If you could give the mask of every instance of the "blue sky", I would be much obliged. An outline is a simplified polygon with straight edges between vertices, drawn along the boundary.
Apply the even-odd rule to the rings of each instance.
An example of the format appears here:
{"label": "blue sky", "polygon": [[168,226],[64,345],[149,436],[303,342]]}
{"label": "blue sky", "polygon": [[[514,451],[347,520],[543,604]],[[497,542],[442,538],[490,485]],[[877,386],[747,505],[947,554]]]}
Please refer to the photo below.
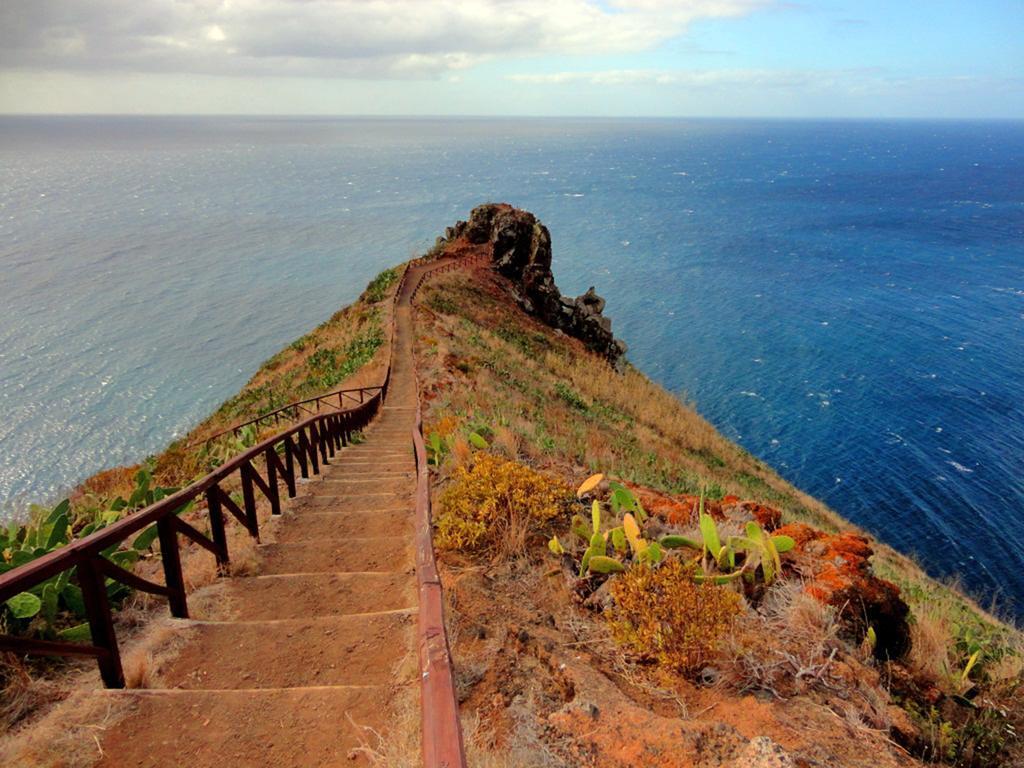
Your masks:
{"label": "blue sky", "polygon": [[910,2],[778,2],[771,0],[320,0],[194,0],[5,0],[0,6],[0,108],[1,112],[559,115],[1024,118],[1024,2],[1017,0]]}

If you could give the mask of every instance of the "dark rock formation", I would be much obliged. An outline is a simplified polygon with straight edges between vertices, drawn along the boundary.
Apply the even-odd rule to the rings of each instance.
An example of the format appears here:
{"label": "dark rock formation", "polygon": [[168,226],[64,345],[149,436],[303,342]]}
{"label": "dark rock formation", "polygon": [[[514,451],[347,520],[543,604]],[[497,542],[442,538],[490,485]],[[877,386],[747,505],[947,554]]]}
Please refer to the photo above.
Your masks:
{"label": "dark rock formation", "polygon": [[608,359],[618,369],[626,349],[625,343],[615,338],[611,330],[611,320],[602,314],[606,302],[591,287],[586,293],[574,299],[563,296],[555,284],[551,269],[552,254],[550,233],[532,213],[503,204],[484,204],[473,209],[468,221],[460,222],[446,231],[443,241],[449,242],[462,237],[477,245],[490,243],[492,261],[498,272],[511,280],[516,300],[526,311],[539,317],[548,324],[584,342],[587,347]]}

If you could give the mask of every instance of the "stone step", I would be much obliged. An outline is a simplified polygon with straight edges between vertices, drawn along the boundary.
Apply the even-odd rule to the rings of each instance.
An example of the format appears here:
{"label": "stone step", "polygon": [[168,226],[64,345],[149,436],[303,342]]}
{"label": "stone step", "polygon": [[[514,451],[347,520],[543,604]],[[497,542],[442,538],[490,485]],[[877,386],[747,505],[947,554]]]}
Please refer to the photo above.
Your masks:
{"label": "stone step", "polygon": [[[364,494],[357,494],[339,495],[332,492],[328,486],[303,497],[303,510],[308,509],[312,511],[334,511],[339,512],[355,510],[365,513],[374,513],[399,508],[412,509],[412,493],[407,496],[397,495],[384,495],[376,496]],[[297,508],[296,514],[300,514]]]}
{"label": "stone step", "polygon": [[[310,494],[310,498],[329,497],[344,500],[349,507],[352,502],[365,500],[371,504],[378,502],[391,500],[387,507],[403,506],[412,503],[412,499],[415,489],[415,483],[403,481],[403,486],[400,490],[397,485],[392,490],[379,491],[373,486],[355,486],[347,481],[323,479]],[[377,503],[376,508],[382,508]]]}
{"label": "stone step", "polygon": [[141,691],[98,692],[95,696],[131,702],[132,714],[115,728],[98,730],[103,746],[102,768],[161,768],[165,766],[188,766],[192,768],[232,768],[244,766],[274,766],[278,768],[307,768],[311,766],[369,766],[369,760],[354,749],[376,743],[367,727],[382,732],[388,721],[387,711],[380,705],[394,696],[384,685],[337,688],[309,688],[232,691]]}
{"label": "stone step", "polygon": [[300,541],[323,540],[345,541],[354,538],[379,538],[396,537],[406,539],[412,536],[413,512],[406,507],[394,509],[367,511],[362,509],[356,498],[336,506],[315,506],[307,504],[293,513],[286,514],[274,532],[275,543],[286,543]]}
{"label": "stone step", "polygon": [[333,492],[346,493],[348,488],[354,493],[370,493],[379,494],[392,493],[397,494],[406,493],[415,487],[415,477],[411,473],[381,479],[368,477],[360,473],[349,473],[325,474],[320,483],[320,488],[329,489]]}
{"label": "stone step", "polygon": [[260,545],[260,574],[277,575],[293,573],[315,573],[364,572],[403,573],[413,566],[412,539],[397,537],[350,539],[343,541],[298,541]]}
{"label": "stone step", "polygon": [[[415,472],[415,466],[411,453],[407,455],[396,453],[388,456],[354,455],[342,459],[336,458],[326,465],[322,464],[318,474],[311,473],[310,479],[316,480],[330,477],[339,478],[356,478],[370,475],[389,474],[398,473],[399,477],[403,473]],[[382,472],[374,471],[377,466],[383,467]]]}
{"label": "stone step", "polygon": [[383,463],[366,459],[360,460],[350,459],[332,463],[328,469],[324,470],[321,474],[323,478],[338,477],[351,477],[359,479],[367,478],[375,480],[402,476],[415,477],[416,467],[410,456],[401,461]]}
{"label": "stone step", "polygon": [[396,669],[412,647],[416,618],[414,610],[333,617],[214,623],[192,622],[192,638],[175,659],[172,668],[162,672],[162,687],[186,689],[240,689],[351,685],[387,685],[396,681]]}
{"label": "stone step", "polygon": [[[301,619],[316,616],[341,616],[407,609],[417,606],[415,580],[407,573],[321,573],[293,575],[241,577],[222,580],[208,589],[203,600],[190,605],[192,618],[198,620],[260,620]],[[206,612],[202,606],[211,606]]]}
{"label": "stone step", "polygon": [[346,454],[351,455],[361,453],[402,453],[411,457],[413,454],[413,444],[411,440],[405,437],[386,438],[380,437],[358,445],[346,449]]}

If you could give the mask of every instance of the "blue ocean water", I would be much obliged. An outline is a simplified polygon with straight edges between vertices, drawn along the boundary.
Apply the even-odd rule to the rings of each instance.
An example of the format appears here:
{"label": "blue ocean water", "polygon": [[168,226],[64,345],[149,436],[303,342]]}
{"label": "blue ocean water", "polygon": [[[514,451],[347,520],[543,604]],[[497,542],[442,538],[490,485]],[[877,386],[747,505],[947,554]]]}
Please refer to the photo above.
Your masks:
{"label": "blue ocean water", "polygon": [[552,230],[557,281],[568,294],[597,285],[635,364],[669,388],[684,394],[719,428],[798,485],[902,550],[915,553],[935,575],[959,574],[970,592],[1024,615],[1024,123],[652,120],[428,120],[212,118],[0,118],[0,500],[8,507],[53,496],[99,468],[135,460],[184,432],[245,382],[262,360],[352,299],[378,270],[424,250],[442,230],[482,200],[505,200],[534,211]]}

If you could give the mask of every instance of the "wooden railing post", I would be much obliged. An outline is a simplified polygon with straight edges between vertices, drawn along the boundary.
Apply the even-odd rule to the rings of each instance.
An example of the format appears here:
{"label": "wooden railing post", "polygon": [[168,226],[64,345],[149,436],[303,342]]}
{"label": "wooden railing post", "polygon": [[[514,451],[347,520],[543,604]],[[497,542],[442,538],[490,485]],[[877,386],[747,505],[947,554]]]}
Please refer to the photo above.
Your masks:
{"label": "wooden railing post", "polygon": [[278,485],[278,477],[277,464],[278,458],[274,448],[270,447],[265,453],[265,460],[267,468],[267,481],[272,514],[277,515],[281,515],[280,495]]}
{"label": "wooden railing post", "polygon": [[254,489],[254,485],[252,477],[254,470],[249,462],[245,462],[240,469],[241,475],[244,506],[244,510],[246,518],[250,527],[250,531],[255,539],[259,542],[258,522]]}
{"label": "wooden railing post", "polygon": [[294,498],[296,494],[294,449],[293,439],[289,436],[285,438],[285,453],[286,479],[289,498]]}
{"label": "wooden railing post", "polygon": [[87,555],[78,562],[77,571],[93,644],[106,652],[97,658],[103,684],[108,688],[125,688],[125,683],[104,577],[92,562],[91,556]]}
{"label": "wooden railing post", "polygon": [[309,468],[308,464],[309,458],[309,451],[308,440],[306,437],[304,428],[300,428],[297,433],[297,448],[296,457],[299,459],[301,476],[304,480],[309,478]]}
{"label": "wooden railing post", "polygon": [[300,432],[305,442],[305,446],[307,451],[312,473],[318,475],[320,471],[318,453],[318,441],[316,431],[313,424],[309,424],[307,435],[305,430]]}
{"label": "wooden railing post", "polygon": [[229,563],[229,557],[224,520],[220,498],[220,491],[219,486],[215,485],[205,491],[210,522],[211,537],[217,550],[215,554],[218,570],[222,573],[226,573]]}
{"label": "wooden railing post", "polygon": [[324,423],[324,439],[326,446],[328,455],[332,458],[334,458],[336,451],[335,441],[334,418],[333,416],[329,416]]}
{"label": "wooden railing post", "polygon": [[328,459],[326,445],[323,431],[320,426],[315,423],[310,423],[310,430],[313,440],[314,449],[319,452],[320,458],[322,464],[328,464]]}
{"label": "wooden railing post", "polygon": [[173,523],[178,519],[172,515],[161,518],[157,522],[157,527],[166,587],[169,591],[168,598],[171,615],[177,618],[188,618],[187,602],[178,546],[176,530]]}

